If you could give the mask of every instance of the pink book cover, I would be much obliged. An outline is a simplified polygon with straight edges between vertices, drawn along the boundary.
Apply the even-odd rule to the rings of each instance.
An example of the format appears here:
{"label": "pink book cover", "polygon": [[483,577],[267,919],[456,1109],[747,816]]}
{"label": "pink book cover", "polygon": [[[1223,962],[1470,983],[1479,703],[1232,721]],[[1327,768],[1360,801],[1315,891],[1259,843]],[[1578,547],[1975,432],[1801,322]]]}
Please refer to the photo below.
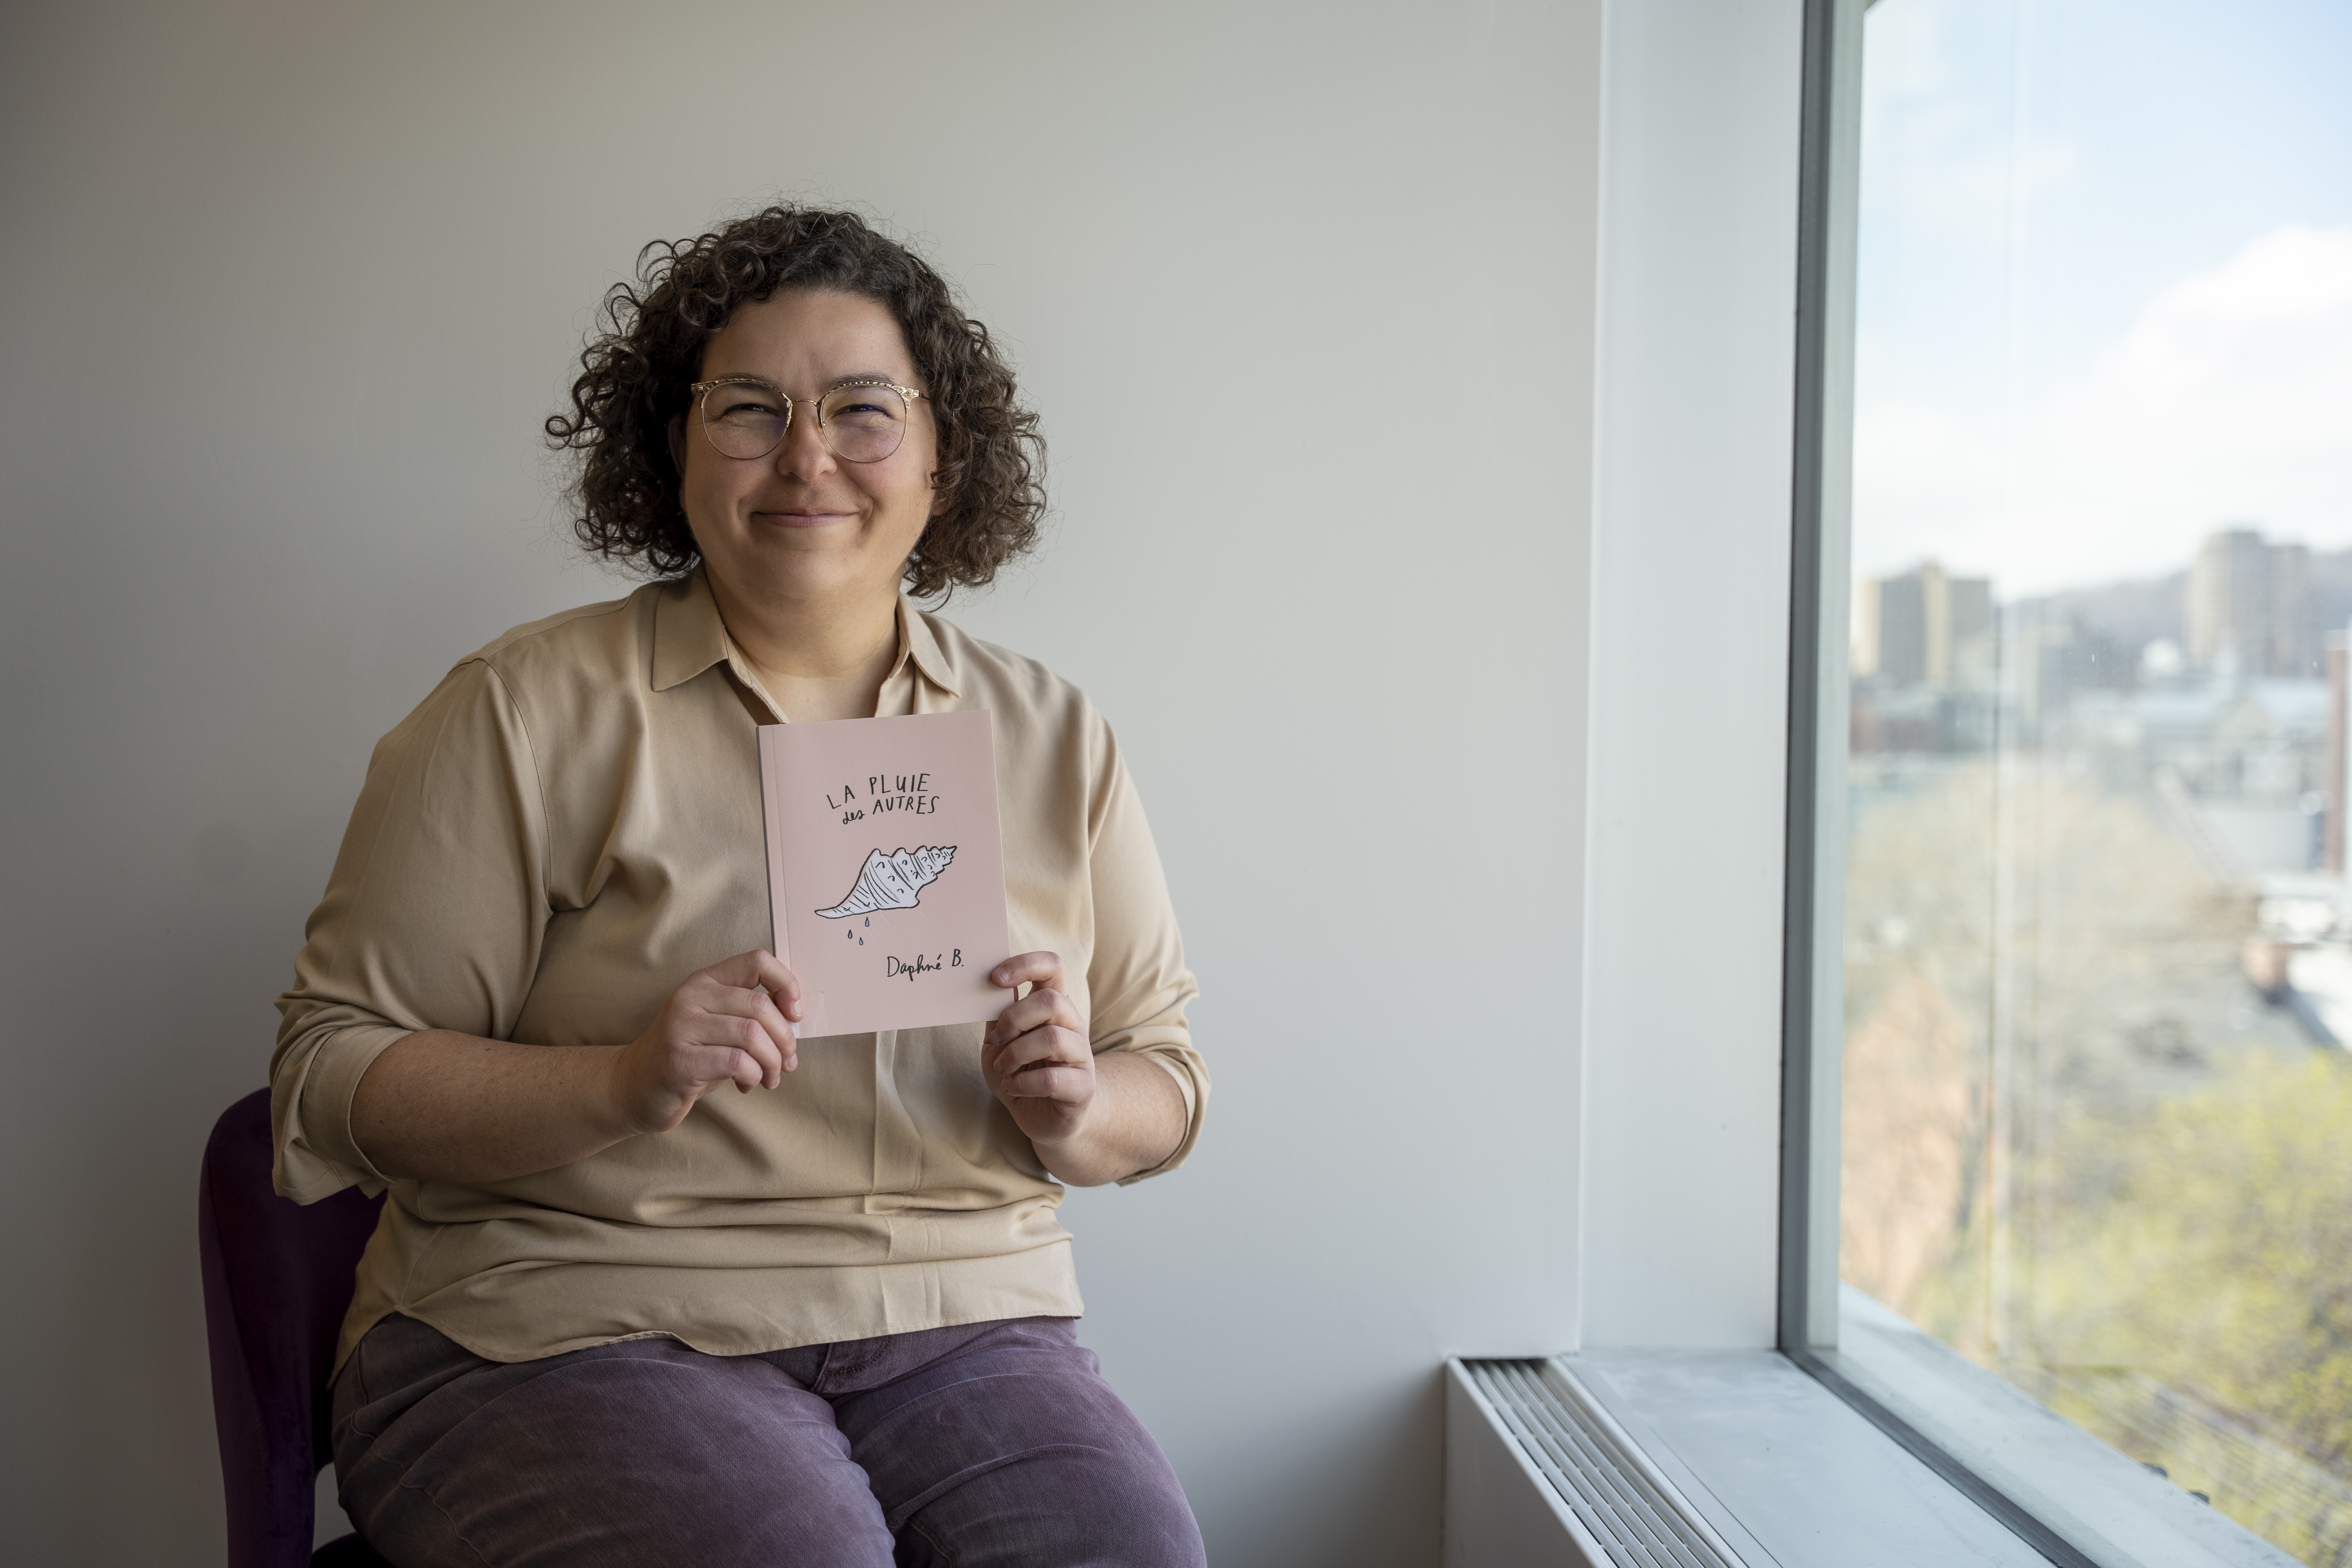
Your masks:
{"label": "pink book cover", "polygon": [[991,714],[981,710],[903,717],[766,725],[758,733],[774,949],[806,988],[803,1037],[989,1021],[1013,998],[986,977],[1010,952]]}

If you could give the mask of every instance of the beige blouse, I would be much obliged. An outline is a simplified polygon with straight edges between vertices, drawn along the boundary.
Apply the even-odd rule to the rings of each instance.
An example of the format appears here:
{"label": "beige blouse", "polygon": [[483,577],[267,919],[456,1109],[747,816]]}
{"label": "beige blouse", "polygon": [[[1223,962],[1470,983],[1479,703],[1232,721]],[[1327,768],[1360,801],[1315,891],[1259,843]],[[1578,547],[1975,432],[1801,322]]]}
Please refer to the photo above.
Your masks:
{"label": "beige blouse", "polygon": [[[665,1334],[712,1353],[745,1353],[1002,1318],[1081,1312],[1057,1184],[982,1079],[979,1025],[807,1039],[779,1089],[707,1095],[678,1127],[530,1177],[482,1184],[386,1178],[352,1138],[352,1092],[375,1055],[409,1032],[437,1027],[556,1047],[629,1042],[694,970],[770,942],[754,724],[783,721],[733,647],[700,575],[517,628],[466,659],[379,746],[288,993],[271,1070],[278,1190],[306,1204],[353,1184],[391,1194],[361,1264],[337,1363],[382,1316],[405,1312],[494,1361],[523,1361],[623,1338]],[[900,654],[881,691],[881,715],[987,709],[994,719],[1012,950],[1060,953],[1097,1051],[1138,1052],[1169,1071],[1184,1094],[1188,1128],[1166,1171],[1192,1151],[1209,1085],[1184,1016],[1194,994],[1155,847],[1109,729],[1080,690],[1035,664],[900,602]]]}

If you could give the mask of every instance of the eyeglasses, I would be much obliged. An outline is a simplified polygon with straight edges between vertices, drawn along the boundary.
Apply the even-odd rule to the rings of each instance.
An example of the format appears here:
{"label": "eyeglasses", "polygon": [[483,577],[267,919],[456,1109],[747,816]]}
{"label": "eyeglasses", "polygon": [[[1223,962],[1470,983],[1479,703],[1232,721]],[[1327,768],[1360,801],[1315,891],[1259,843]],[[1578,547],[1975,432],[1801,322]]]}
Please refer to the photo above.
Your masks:
{"label": "eyeglasses", "polygon": [[[877,378],[847,381],[824,391],[814,402],[816,424],[826,447],[844,461],[874,463],[892,456],[905,437],[912,402],[924,393]],[[748,461],[766,457],[782,445],[793,418],[793,400],[772,384],[758,377],[734,376],[694,384],[688,390],[698,402],[702,427],[712,447],[728,458]]]}

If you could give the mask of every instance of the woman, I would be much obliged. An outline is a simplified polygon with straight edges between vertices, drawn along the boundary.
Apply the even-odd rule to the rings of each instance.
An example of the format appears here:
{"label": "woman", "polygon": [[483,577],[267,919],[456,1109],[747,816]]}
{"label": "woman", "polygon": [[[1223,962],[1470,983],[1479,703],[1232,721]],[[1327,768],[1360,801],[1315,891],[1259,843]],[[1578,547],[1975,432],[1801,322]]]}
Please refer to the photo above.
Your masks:
{"label": "woman", "polygon": [[[1108,730],[1081,693],[1046,670],[913,608],[908,598],[983,583],[1035,537],[1037,437],[1002,361],[929,267],[848,214],[780,206],[647,254],[639,289],[616,289],[551,440],[582,454],[578,531],[590,551],[659,576],[630,596],[514,629],[463,662],[380,746],[288,994],[273,1070],[278,1190],[305,1203],[354,1183],[392,1193],[359,1270],[334,1383],[334,1445],[343,1505],[364,1537],[394,1563],[1198,1563],[1200,1537],[1167,1461],[1073,1338],[1079,1303],[1056,1184],[1132,1181],[1174,1167],[1192,1148],[1208,1084],[1183,1016],[1194,993],[1148,827]],[[961,710],[993,712],[1013,952],[991,974],[1009,1003],[993,1024],[799,1040],[800,983],[769,952],[757,784],[758,724]]]}

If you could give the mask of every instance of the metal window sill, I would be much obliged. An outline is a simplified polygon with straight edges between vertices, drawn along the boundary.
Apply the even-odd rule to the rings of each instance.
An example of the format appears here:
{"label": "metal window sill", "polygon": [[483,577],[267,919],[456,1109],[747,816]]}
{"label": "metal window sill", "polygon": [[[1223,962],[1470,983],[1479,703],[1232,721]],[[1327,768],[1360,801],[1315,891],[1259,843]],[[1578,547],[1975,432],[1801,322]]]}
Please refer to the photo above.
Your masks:
{"label": "metal window sill", "polygon": [[1858,1291],[1842,1290],[1839,1350],[1811,1353],[1829,1375],[1842,1379],[1989,1487],[2037,1520],[2097,1568],[2297,1568],[2294,1559],[2198,1498],[2084,1431]]}
{"label": "metal window sill", "polygon": [[[1693,1512],[1700,1516],[1747,1568],[1883,1568],[1886,1564],[2042,1568],[2052,1561],[2111,1568],[2293,1568],[2293,1559],[1913,1330],[1948,1365],[1906,1344],[1906,1363],[1888,1376],[1876,1344],[1832,1357],[1837,1373],[1981,1478],[1958,1485],[1797,1363],[1775,1351],[1593,1350],[1551,1362],[1610,1415]],[[1466,1531],[1448,1523],[1448,1563],[1479,1568],[1487,1561],[1582,1563],[1591,1548],[1533,1551],[1543,1531],[1536,1514],[1499,1530]],[[2045,1552],[1979,1503],[1987,1481],[2046,1526]],[[1494,1544],[1467,1552],[1456,1544],[1482,1535]],[[1448,1435],[1450,1454],[1468,1435]]]}

